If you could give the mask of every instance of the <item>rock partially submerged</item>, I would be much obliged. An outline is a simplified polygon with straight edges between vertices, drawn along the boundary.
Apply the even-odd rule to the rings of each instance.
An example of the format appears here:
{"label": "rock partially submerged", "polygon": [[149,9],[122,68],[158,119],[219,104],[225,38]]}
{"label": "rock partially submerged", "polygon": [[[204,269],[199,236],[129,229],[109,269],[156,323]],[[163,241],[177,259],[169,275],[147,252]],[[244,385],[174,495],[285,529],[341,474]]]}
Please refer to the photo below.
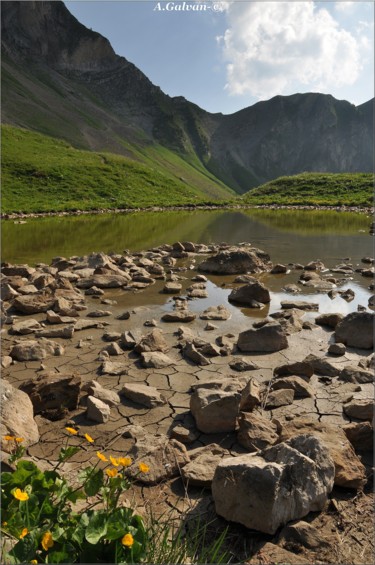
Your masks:
{"label": "rock partially submerged", "polygon": [[335,341],[339,343],[343,343],[348,346],[366,349],[372,349],[374,341],[373,338],[374,320],[375,316],[374,313],[364,312],[352,312],[339,322],[335,330]]}
{"label": "rock partially submerged", "polygon": [[254,328],[254,327],[239,334],[237,345],[238,349],[245,352],[273,352],[288,348],[288,341],[284,331],[278,322],[270,322],[259,328]]}
{"label": "rock partially submerged", "polygon": [[269,267],[269,255],[257,249],[246,250],[239,248],[235,248],[230,250],[222,251],[204,261],[198,266],[198,270],[202,272],[217,274],[230,274],[253,273],[261,272],[267,270]]}

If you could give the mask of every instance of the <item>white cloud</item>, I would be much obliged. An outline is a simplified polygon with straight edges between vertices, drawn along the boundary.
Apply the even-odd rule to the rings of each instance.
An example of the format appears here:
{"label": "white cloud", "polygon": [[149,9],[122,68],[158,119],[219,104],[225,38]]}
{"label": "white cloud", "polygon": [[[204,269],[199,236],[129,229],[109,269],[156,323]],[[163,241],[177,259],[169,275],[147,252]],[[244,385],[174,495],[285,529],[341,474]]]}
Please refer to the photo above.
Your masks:
{"label": "white cloud", "polygon": [[230,2],[226,12],[228,27],[223,36],[219,38],[227,65],[227,81],[226,88],[230,94],[237,95],[250,94],[259,98],[269,98],[277,94],[287,94],[301,90],[319,91],[328,92],[346,85],[352,85],[358,78],[361,68],[361,48],[359,40],[350,32],[342,28],[325,7],[315,5],[312,0],[301,2]]}

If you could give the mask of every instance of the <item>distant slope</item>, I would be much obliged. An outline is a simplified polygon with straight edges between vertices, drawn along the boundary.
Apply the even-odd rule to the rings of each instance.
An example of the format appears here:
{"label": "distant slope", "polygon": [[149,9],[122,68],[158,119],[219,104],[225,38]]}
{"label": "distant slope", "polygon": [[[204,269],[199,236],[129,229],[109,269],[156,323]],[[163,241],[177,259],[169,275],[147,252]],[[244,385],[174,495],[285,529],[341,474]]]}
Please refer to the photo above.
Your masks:
{"label": "distant slope", "polygon": [[332,172],[371,172],[373,168],[373,100],[359,106],[317,93],[277,96],[231,115],[211,114],[181,97],[170,98],[156,86],[134,65],[114,52],[108,40],[79,23],[61,1],[2,1],[2,119],[5,123],[64,139],[77,148],[116,153],[158,168],[159,164],[177,178],[181,178],[211,198],[224,198],[231,195],[229,188],[241,193],[277,177],[309,171]]}
{"label": "distant slope", "polygon": [[305,173],[297,175],[279,178],[250,191],[243,196],[243,201],[249,204],[313,205],[336,205],[359,206],[372,206],[374,197],[374,174],[358,173],[338,174]]}
{"label": "distant slope", "polygon": [[2,126],[2,212],[35,212],[69,210],[79,209],[84,210],[120,207],[129,208],[155,206],[168,206],[188,204],[201,204],[211,201],[202,192],[189,186],[166,171],[145,165],[118,155],[77,150],[64,141],[10,126]]}

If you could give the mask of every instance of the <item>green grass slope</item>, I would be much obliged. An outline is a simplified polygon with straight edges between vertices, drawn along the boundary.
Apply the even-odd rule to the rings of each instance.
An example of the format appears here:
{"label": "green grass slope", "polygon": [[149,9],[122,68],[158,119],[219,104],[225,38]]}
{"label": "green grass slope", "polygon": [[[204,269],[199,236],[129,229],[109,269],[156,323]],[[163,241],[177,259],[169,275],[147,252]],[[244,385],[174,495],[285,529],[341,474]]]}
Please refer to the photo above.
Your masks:
{"label": "green grass slope", "polygon": [[324,205],[373,206],[374,175],[370,173],[303,173],[297,175],[280,177],[246,193],[243,197],[243,201],[248,204],[260,205],[264,204],[295,205]]}
{"label": "green grass slope", "polygon": [[[157,169],[156,160],[149,159],[148,165],[114,154],[101,152],[93,152],[75,149],[65,141],[11,126],[2,126],[2,212],[35,212],[73,210],[77,209],[86,210],[102,208],[125,207],[131,208],[153,206],[166,206],[209,203],[215,200],[193,186],[185,179],[181,180],[161,166]],[[181,162],[176,164],[177,173],[181,173]]]}

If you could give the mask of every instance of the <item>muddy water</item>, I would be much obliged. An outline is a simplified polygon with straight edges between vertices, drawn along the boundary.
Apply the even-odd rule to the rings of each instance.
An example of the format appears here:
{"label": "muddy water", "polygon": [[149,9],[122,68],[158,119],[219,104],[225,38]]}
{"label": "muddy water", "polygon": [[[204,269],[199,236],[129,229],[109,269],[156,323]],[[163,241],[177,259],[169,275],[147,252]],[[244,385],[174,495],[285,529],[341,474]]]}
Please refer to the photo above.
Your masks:
{"label": "muddy water", "polygon": [[[54,256],[64,256],[83,255],[94,251],[115,252],[143,250],[165,243],[188,240],[200,243],[237,242],[247,241],[269,253],[274,263],[305,263],[319,258],[330,268],[349,258],[354,267],[361,266],[361,257],[373,254],[373,240],[368,234],[370,219],[364,215],[344,212],[271,210],[225,211],[168,212],[151,212],[116,215],[86,216],[29,220],[24,224],[3,221],[2,232],[2,261],[34,264],[40,262],[49,263]],[[307,289],[295,296],[296,300],[313,300],[320,303],[320,312],[341,312],[345,314],[356,309],[359,304],[366,306],[371,293],[368,289],[369,280],[354,273],[351,279],[342,279],[342,275],[335,275],[340,280],[339,289],[352,288],[355,292],[355,299],[349,304],[339,296],[332,301],[326,294],[318,294],[313,290]],[[300,272],[292,270],[288,275],[262,275],[262,280],[272,292],[272,302],[260,311],[230,306],[234,322],[245,315],[254,318],[263,317],[279,309],[281,300],[286,297],[282,290],[284,285],[297,282]],[[161,291],[163,283],[158,282],[144,292],[134,293],[119,291],[106,292],[106,297],[117,300],[116,310],[142,306],[159,305],[162,310],[172,309],[173,301]],[[189,309],[201,311],[209,305],[228,304],[227,298],[233,285],[233,277],[211,277],[208,286],[209,298],[190,301]],[[188,268],[187,272],[180,274],[188,279],[183,282],[183,291],[189,284],[194,272],[189,268],[194,266],[189,259],[185,264]]]}

